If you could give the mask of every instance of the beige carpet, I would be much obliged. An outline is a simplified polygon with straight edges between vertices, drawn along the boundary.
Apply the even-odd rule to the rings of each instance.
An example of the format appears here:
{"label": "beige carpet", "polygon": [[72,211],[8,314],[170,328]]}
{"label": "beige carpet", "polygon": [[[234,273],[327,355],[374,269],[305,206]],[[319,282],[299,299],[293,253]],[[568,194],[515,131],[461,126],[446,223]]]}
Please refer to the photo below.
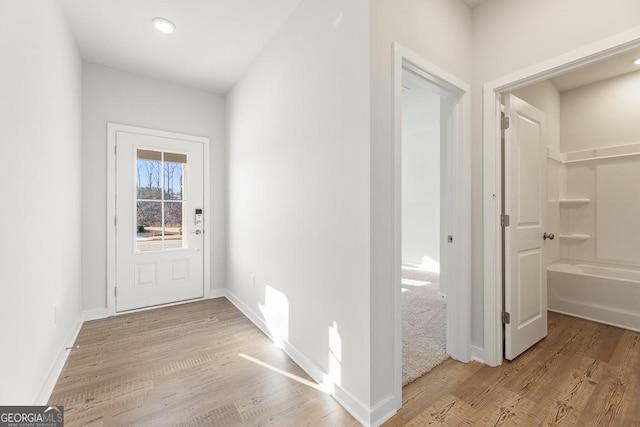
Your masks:
{"label": "beige carpet", "polygon": [[403,386],[413,381],[428,372],[448,358],[446,354],[446,303],[438,296],[439,284],[439,276],[436,274],[403,268],[402,290],[403,304],[402,318],[403,336]]}

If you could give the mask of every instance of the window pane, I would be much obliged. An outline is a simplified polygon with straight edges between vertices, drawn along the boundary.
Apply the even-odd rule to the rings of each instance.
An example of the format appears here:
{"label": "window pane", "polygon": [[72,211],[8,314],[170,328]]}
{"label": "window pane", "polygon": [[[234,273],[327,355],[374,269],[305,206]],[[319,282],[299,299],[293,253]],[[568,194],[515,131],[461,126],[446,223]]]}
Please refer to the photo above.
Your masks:
{"label": "window pane", "polygon": [[162,227],[162,202],[137,201],[137,208],[136,246],[137,251],[150,251],[163,249]]}
{"label": "window pane", "polygon": [[162,153],[155,151],[137,149],[137,198],[145,200],[161,200],[162,192]]}
{"label": "window pane", "polygon": [[183,248],[183,202],[164,202],[165,210],[165,249],[176,248]]}
{"label": "window pane", "polygon": [[184,188],[183,176],[186,168],[186,155],[171,153],[165,153],[164,173],[165,189],[164,187],[165,195],[165,200],[183,200]]}

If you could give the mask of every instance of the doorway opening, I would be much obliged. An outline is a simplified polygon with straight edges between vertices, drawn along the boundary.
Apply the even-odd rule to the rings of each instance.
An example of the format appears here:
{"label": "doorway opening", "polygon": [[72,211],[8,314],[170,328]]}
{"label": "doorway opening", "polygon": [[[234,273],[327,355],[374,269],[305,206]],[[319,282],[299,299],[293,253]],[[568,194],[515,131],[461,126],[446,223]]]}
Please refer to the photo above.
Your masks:
{"label": "doorway opening", "polygon": [[[632,295],[615,292],[608,286],[621,280],[617,273],[624,269],[625,280],[633,281],[640,277],[640,254],[628,250],[632,244],[628,236],[637,221],[625,221],[624,216],[633,211],[640,213],[640,200],[631,200],[632,191],[624,190],[625,183],[637,182],[637,167],[630,166],[640,154],[637,134],[640,130],[631,117],[628,127],[605,125],[612,116],[619,120],[622,116],[611,111],[612,104],[633,112],[627,101],[600,98],[592,104],[586,100],[616,85],[619,95],[630,96],[640,90],[640,72],[632,65],[640,51],[640,39],[629,32],[570,53],[554,60],[486,84],[484,90],[485,173],[485,363],[498,366],[511,349],[506,339],[509,330],[528,320],[509,311],[516,305],[509,296],[517,294],[521,285],[515,276],[517,271],[508,260],[509,233],[514,233],[515,220],[508,209],[508,188],[517,181],[507,170],[508,155],[502,153],[500,109],[513,98],[544,114],[547,122],[543,158],[526,162],[527,169],[537,164],[545,185],[540,187],[543,226],[537,232],[536,238],[541,247],[538,258],[544,267],[539,276],[542,282],[539,312],[554,311],[633,329],[640,325],[640,314],[628,309],[625,301],[636,300]],[[594,275],[600,278],[611,275],[613,280],[607,284],[589,282]],[[542,338],[530,336],[530,343],[518,343],[525,350]],[[510,116],[508,128],[514,123]]]}
{"label": "doorway opening", "polygon": [[402,221],[402,288],[403,356],[403,386],[423,375],[448,358],[446,348],[446,284],[440,280],[440,254],[444,239],[441,223],[441,187],[444,182],[441,178],[441,164],[444,158],[440,153],[447,150],[441,146],[446,139],[441,137],[441,104],[448,101],[432,84],[405,67],[402,76]]}
{"label": "doorway opening", "polygon": [[[634,188],[640,177],[640,126],[636,124],[637,95],[640,91],[640,66],[633,63],[640,55],[638,48],[610,59],[533,84],[516,89],[501,96],[504,104],[513,98],[545,117],[547,131],[543,155],[539,161],[540,181],[546,181],[545,198],[542,208],[544,231],[537,240],[543,248],[542,269],[544,304],[547,310],[634,330],[640,329],[640,312],[626,301],[637,300],[640,295],[633,283],[639,278],[640,250],[632,237],[640,232],[636,218],[640,213],[640,197]],[[505,325],[505,333],[509,334],[509,325]],[[512,349],[507,341],[505,350]],[[506,287],[504,291],[507,295],[511,288]]]}
{"label": "doorway opening", "polygon": [[[467,363],[471,358],[470,330],[470,225],[469,86],[398,44],[394,44],[394,89],[393,96],[394,118],[394,160],[395,224],[394,228],[395,276],[394,285],[395,329],[394,347],[395,361],[395,396],[397,407],[401,407],[402,385],[410,376],[403,377],[403,336],[413,339],[414,328],[429,329],[429,323],[437,317],[439,323],[431,337],[424,335],[426,346],[439,339],[440,356],[436,358],[436,364],[448,356]],[[415,297],[417,308],[413,315],[402,305],[407,296]],[[434,303],[432,308],[418,307],[428,298]]]}

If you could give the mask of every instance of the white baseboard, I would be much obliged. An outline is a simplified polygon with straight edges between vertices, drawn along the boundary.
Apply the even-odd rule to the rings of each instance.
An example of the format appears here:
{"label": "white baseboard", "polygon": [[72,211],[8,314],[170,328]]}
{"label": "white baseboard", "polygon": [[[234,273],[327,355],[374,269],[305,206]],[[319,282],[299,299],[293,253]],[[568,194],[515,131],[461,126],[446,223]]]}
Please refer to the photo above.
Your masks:
{"label": "white baseboard", "polygon": [[471,345],[471,360],[474,361],[484,364],[486,364],[485,361],[485,353],[484,349],[477,346]]}
{"label": "white baseboard", "polygon": [[108,309],[106,308],[95,308],[97,309],[87,310],[82,313],[82,321],[84,322],[94,320],[103,319],[109,317]]}
{"label": "white baseboard", "polygon": [[371,426],[376,427],[380,426],[386,421],[392,417],[397,413],[396,402],[395,396],[391,395],[374,406],[371,410]]}
{"label": "white baseboard", "polygon": [[212,299],[223,297],[226,297],[227,295],[227,290],[225,289],[212,289],[209,294],[209,298]]}
{"label": "white baseboard", "polygon": [[80,313],[70,329],[52,366],[36,398],[34,405],[46,405],[62,371],[66,362],[70,352],[85,321],[97,320],[108,317],[108,310],[105,308],[99,308],[97,309],[87,310]]}
{"label": "white baseboard", "polygon": [[70,348],[72,347],[83,324],[83,313],[79,313],[61,346],[59,351],[45,380],[35,400],[34,405],[46,405],[61,373],[70,352]]}
{"label": "white baseboard", "polygon": [[[395,413],[395,409],[389,409],[389,402],[393,403],[393,398],[391,397],[374,408],[370,408],[346,390],[331,381],[329,374],[324,371],[295,347],[287,341],[282,341],[282,348],[285,353],[308,374],[329,394],[339,403],[359,422],[365,427],[381,425],[387,419]],[[230,291],[226,289],[226,297],[233,304],[256,326],[270,339],[274,340],[264,320],[234,294]]]}

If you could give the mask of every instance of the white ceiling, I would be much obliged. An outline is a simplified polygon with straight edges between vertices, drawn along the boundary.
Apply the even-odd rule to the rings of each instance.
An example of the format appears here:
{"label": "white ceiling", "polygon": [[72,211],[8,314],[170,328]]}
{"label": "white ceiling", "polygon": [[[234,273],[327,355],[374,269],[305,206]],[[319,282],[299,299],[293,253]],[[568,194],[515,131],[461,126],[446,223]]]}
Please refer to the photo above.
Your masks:
{"label": "white ceiling", "polygon": [[632,63],[634,60],[640,58],[640,49],[621,54],[612,58],[589,65],[571,72],[566,73],[557,77],[550,79],[551,83],[561,92],[622,75],[632,72],[640,71],[640,67]]}
{"label": "white ceiling", "polygon": [[[165,0],[61,0],[82,56],[87,61],[110,66],[127,71],[191,86],[223,94],[240,78],[267,43],[302,0],[191,0],[187,1]],[[155,17],[164,17],[173,22],[177,28],[173,34],[163,34],[154,29],[151,20]]]}
{"label": "white ceiling", "polygon": [[[139,74],[225,94],[242,75],[302,0],[192,0],[186,1],[162,0],[61,0],[80,51],[85,60]],[[632,61],[640,56],[640,49],[551,79],[560,92],[631,72],[640,70]],[[168,18],[177,26],[174,34],[162,34],[153,27],[151,19],[158,16]],[[472,7],[486,0],[463,0]]]}

